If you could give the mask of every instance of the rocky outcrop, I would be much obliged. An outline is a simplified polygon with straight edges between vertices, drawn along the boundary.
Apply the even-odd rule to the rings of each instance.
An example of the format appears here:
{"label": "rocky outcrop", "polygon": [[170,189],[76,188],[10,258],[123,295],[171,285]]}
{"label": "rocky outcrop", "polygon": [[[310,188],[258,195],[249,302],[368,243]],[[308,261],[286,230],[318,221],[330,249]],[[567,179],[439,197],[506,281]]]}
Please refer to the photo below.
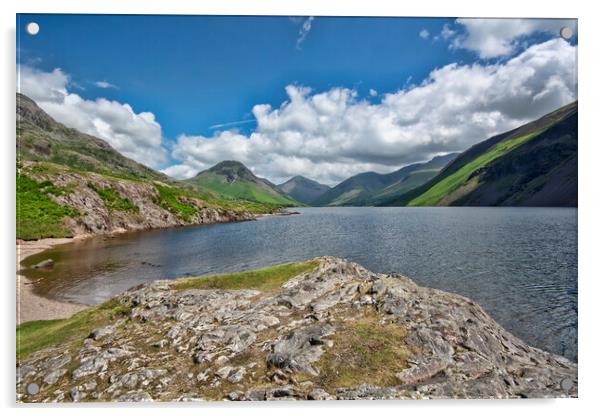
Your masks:
{"label": "rocky outcrop", "polygon": [[[177,195],[184,192],[180,187],[176,187],[171,205],[179,204],[187,210],[184,215],[167,204],[171,201],[163,200],[157,186],[168,189],[173,185],[169,183],[116,178],[91,172],[79,172],[57,165],[50,169],[46,166],[42,169],[35,169],[39,165],[34,162],[23,162],[22,174],[40,182],[49,181],[59,192],[47,194],[56,204],[73,208],[78,214],[65,219],[65,226],[74,236],[85,234],[108,234],[118,232],[172,227],[176,226],[221,223],[256,219],[255,215],[243,209],[229,209],[218,206],[214,203],[185,195]],[[104,190],[113,200],[101,197]]]}
{"label": "rocky outcrop", "polygon": [[[275,291],[177,289],[173,281],[158,281],[131,289],[116,298],[129,311],[127,318],[110,323],[106,328],[97,328],[86,338],[66,346],[57,346],[33,353],[19,363],[17,369],[17,399],[27,402],[52,401],[99,401],[279,400],[469,398],[572,397],[577,396],[577,365],[564,358],[529,346],[506,331],[488,316],[479,305],[464,297],[419,286],[404,276],[376,274],[345,260],[325,256],[314,270],[294,277]],[[35,382],[42,388],[38,394],[27,394],[27,386]],[[400,359],[386,361],[387,351]],[[355,354],[366,357],[365,361],[353,359]]]}

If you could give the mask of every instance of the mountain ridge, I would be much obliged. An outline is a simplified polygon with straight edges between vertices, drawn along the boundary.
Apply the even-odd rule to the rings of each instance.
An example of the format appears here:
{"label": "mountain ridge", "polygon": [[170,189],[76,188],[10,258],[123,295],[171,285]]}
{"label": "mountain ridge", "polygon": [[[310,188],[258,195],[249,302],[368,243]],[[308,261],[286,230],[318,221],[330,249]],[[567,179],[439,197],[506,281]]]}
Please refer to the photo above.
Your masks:
{"label": "mountain ridge", "polygon": [[[507,132],[497,135],[478,143],[465,151],[428,182],[394,199],[387,201],[381,205],[400,206],[464,205],[473,206],[577,206],[577,127],[578,107],[577,102],[573,102],[541,117]],[[553,172],[559,164],[564,165],[564,170]],[[552,183],[557,183],[555,189],[550,188]]]}
{"label": "mountain ridge", "polygon": [[325,192],[332,188],[313,180],[300,175],[296,175],[283,183],[277,185],[280,190],[303,204],[310,205]]}
{"label": "mountain ridge", "polygon": [[314,203],[320,206],[338,206],[342,205],[361,206],[377,205],[381,200],[394,195],[399,195],[423,183],[435,175],[439,170],[456,157],[458,153],[452,153],[442,156],[437,156],[424,163],[415,163],[401,168],[387,174],[381,174],[374,172],[364,172],[353,176],[343,181],[319,197]]}

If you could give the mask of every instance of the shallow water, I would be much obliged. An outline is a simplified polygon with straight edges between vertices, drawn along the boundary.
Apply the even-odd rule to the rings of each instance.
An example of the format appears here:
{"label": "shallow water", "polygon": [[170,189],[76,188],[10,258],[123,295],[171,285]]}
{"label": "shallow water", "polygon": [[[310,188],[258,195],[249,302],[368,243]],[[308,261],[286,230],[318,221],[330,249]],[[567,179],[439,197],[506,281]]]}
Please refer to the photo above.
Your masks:
{"label": "shallow water", "polygon": [[256,221],[132,233],[112,238],[96,238],[62,246],[29,258],[24,262],[30,265],[51,257],[57,262],[52,271],[30,270],[25,273],[33,279],[44,277],[36,284],[36,291],[52,297],[91,304],[98,303],[132,286],[155,279],[236,271],[325,255],[349,258],[376,272],[399,272],[412,278],[419,284],[465,295],[480,303],[501,325],[530,344],[577,360],[577,209],[563,208],[366,208],[302,208],[302,215],[263,218]]}

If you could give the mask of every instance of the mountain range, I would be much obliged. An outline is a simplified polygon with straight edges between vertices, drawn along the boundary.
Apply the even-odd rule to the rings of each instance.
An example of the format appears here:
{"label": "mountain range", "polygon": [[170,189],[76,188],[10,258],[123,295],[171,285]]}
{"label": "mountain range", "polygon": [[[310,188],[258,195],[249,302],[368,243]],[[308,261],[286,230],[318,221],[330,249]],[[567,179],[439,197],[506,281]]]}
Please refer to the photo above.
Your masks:
{"label": "mountain range", "polygon": [[[200,214],[205,207],[237,211],[236,215],[218,215],[222,217],[240,218],[240,212],[255,213],[271,212],[279,207],[306,206],[444,206],[449,205],[472,206],[577,206],[577,103],[572,103],[525,125],[482,141],[463,152],[438,156],[429,161],[406,166],[387,174],[367,172],[353,176],[332,187],[301,176],[296,176],[279,185],[257,176],[239,161],[223,161],[187,180],[179,181],[123,156],[103,140],[67,127],[55,121],[26,96],[17,93],[17,150],[19,171],[18,180],[18,223],[23,238],[38,236],[37,230],[42,230],[41,236],[61,236],[98,229],[146,228],[210,221]],[[90,189],[105,203],[106,213],[97,216],[85,207]],[[154,212],[155,220],[142,219],[142,213]],[[54,189],[46,184],[60,182],[65,186]],[[36,206],[40,200],[49,206]],[[137,189],[142,185],[153,189]]]}
{"label": "mountain range", "polygon": [[346,180],[329,190],[313,201],[313,205],[320,206],[372,206],[400,195],[424,183],[433,177],[448,163],[456,157],[458,153],[452,153],[444,156],[438,156],[425,163],[418,163],[407,166],[388,174],[380,174],[373,172],[361,173]]}

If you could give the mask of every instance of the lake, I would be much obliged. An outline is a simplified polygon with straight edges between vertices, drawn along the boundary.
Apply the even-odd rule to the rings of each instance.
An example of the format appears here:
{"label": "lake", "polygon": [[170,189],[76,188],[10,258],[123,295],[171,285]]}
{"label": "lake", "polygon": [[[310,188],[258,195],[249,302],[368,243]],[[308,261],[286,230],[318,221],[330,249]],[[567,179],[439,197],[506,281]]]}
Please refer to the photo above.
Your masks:
{"label": "lake", "polygon": [[345,207],[341,208],[298,208],[302,215],[265,217],[256,221],[130,233],[114,237],[100,237],[60,246],[27,259],[24,263],[30,265],[51,257],[56,263],[53,271],[29,270],[24,274],[33,279],[43,278],[35,286],[36,292],[51,297],[94,305],[135,285],[156,279],[237,271],[325,255],[347,258],[377,272],[395,272],[409,276],[419,284],[464,295],[476,301],[505,328],[531,345],[577,360],[577,208],[458,208]]}

